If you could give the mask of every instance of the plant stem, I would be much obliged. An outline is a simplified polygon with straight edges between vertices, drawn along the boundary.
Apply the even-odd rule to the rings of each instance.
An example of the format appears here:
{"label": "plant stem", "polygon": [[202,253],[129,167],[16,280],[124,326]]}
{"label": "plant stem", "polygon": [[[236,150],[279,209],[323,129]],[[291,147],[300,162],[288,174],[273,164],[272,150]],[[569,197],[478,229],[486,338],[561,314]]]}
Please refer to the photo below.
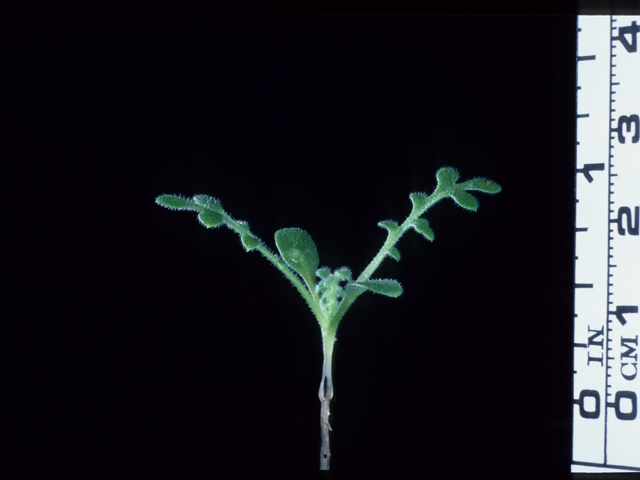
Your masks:
{"label": "plant stem", "polygon": [[382,262],[388,255],[390,248],[395,246],[404,233],[412,227],[413,222],[421,216],[426,210],[445,197],[445,195],[441,193],[436,189],[432,195],[430,195],[418,211],[414,208],[410,214],[393,234],[389,234],[383,246],[371,262],[357,279],[357,281],[365,281],[369,279]]}
{"label": "plant stem", "polygon": [[330,450],[329,433],[332,429],[329,423],[330,407],[330,402],[333,396],[332,369],[332,356],[335,339],[335,331],[331,333],[323,333],[323,354],[324,356],[322,378],[318,394],[321,404],[320,424],[321,428],[320,470],[330,470]]}

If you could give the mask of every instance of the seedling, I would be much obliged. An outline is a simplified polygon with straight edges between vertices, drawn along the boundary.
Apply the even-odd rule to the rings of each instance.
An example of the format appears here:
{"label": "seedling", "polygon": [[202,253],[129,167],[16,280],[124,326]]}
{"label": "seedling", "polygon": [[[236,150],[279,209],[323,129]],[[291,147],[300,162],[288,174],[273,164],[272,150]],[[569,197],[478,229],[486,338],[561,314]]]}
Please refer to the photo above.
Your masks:
{"label": "seedling", "polygon": [[329,423],[330,403],[333,394],[332,371],[332,356],[336,334],[339,323],[358,296],[368,291],[396,298],[402,294],[403,290],[399,282],[391,279],[371,279],[372,275],[387,256],[399,261],[401,257],[395,245],[406,231],[412,228],[430,241],[434,241],[434,234],[427,220],[421,217],[429,208],[442,199],[449,197],[466,210],[477,211],[479,201],[467,191],[475,190],[491,194],[499,193],[502,188],[496,183],[481,177],[458,184],[459,174],[454,168],[445,167],[436,172],[437,185],[432,195],[416,192],[409,194],[413,207],[410,214],[400,226],[395,220],[383,220],[377,224],[387,230],[387,238],[380,251],[355,281],[348,266],[332,271],[327,267],[319,268],[319,258],[316,245],[308,233],[298,228],[285,228],[275,232],[275,242],[280,255],[275,254],[251,231],[247,222],[234,220],[222,207],[218,199],[205,195],[196,195],[191,199],[175,195],[161,195],[156,198],[156,203],[169,209],[197,211],[200,223],[208,228],[215,228],[224,224],[237,233],[246,251],[257,250],[288,278],[306,301],[318,321],[321,331],[323,347],[323,371],[318,395],[321,403],[321,431],[320,470],[329,470],[330,460],[329,433],[332,429]]}

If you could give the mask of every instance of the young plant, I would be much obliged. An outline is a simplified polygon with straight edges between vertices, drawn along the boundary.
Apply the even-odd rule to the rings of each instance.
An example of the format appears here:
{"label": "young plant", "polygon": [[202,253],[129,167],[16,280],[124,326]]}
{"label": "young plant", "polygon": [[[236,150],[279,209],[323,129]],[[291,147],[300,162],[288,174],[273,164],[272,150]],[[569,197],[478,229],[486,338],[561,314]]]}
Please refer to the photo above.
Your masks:
{"label": "young plant", "polygon": [[299,228],[285,228],[275,232],[275,242],[280,255],[275,254],[251,231],[247,222],[234,220],[222,207],[218,199],[205,195],[196,195],[191,199],[173,195],[161,195],[156,198],[156,203],[172,210],[189,210],[198,212],[198,218],[201,224],[208,228],[215,228],[224,225],[237,233],[246,251],[257,250],[288,278],[306,301],[316,318],[321,329],[324,361],[321,381],[318,394],[321,404],[321,432],[320,470],[329,470],[330,453],[328,432],[332,430],[329,423],[330,403],[333,394],[332,371],[332,356],[337,329],[340,321],[358,296],[368,291],[396,298],[403,292],[400,282],[390,279],[371,279],[372,275],[387,256],[400,261],[400,254],[395,245],[407,230],[414,229],[430,241],[434,241],[434,235],[427,220],[421,217],[429,208],[442,199],[449,197],[466,210],[477,211],[478,200],[468,192],[474,190],[492,194],[500,192],[501,188],[497,183],[480,177],[458,184],[459,174],[454,168],[445,167],[436,172],[437,185],[432,195],[416,192],[409,194],[413,207],[411,212],[400,226],[395,220],[383,220],[377,224],[387,230],[387,238],[380,251],[355,281],[348,266],[332,271],[326,267],[319,268],[319,258],[316,246],[310,235]]}

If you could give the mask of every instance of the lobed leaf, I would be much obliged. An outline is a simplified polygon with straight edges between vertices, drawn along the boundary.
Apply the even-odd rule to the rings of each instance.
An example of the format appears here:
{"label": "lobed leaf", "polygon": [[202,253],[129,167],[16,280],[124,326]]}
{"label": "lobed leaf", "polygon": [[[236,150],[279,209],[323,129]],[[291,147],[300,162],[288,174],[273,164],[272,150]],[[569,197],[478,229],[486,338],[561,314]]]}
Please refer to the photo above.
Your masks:
{"label": "lobed leaf", "polygon": [[452,197],[457,204],[466,209],[472,211],[477,211],[479,204],[477,199],[465,190],[476,190],[491,194],[501,192],[501,186],[490,180],[483,178],[477,178],[458,184],[456,183],[459,178],[458,172],[454,169],[450,167],[446,167],[439,170],[436,175],[438,180],[438,190]]}
{"label": "lobed leaf", "polygon": [[357,282],[352,282],[351,285],[356,285],[367,289],[376,293],[396,298],[402,294],[403,290],[401,285],[398,281],[394,280],[368,280],[370,281]]}
{"label": "lobed leaf", "polygon": [[420,233],[426,238],[430,241],[433,241],[435,237],[434,233],[429,226],[429,222],[425,219],[419,218],[414,221],[412,226],[416,231]]}
{"label": "lobed leaf", "polygon": [[410,193],[410,198],[412,202],[413,206],[413,210],[418,212],[422,211],[428,200],[429,196],[423,193],[419,192]]}
{"label": "lobed leaf", "polygon": [[208,228],[215,228],[219,226],[223,223],[223,217],[221,214],[208,210],[204,210],[198,214],[198,219],[202,225]]}
{"label": "lobed leaf", "polygon": [[207,209],[212,210],[220,214],[224,214],[226,213],[223,209],[219,201],[213,197],[206,195],[201,194],[193,196],[193,201],[197,204]]}
{"label": "lobed leaf", "polygon": [[351,270],[347,267],[342,267],[339,269],[334,271],[334,275],[339,278],[340,281],[344,280],[351,281],[352,279],[352,275]]}
{"label": "lobed leaf", "polygon": [[324,279],[325,279],[332,274],[330,269],[326,267],[322,267],[316,271],[316,275],[321,278]]}
{"label": "lobed leaf", "polygon": [[197,207],[195,203],[189,199],[176,195],[161,195],[155,198],[155,202],[160,205],[171,210],[188,210],[199,211],[202,209]]}
{"label": "lobed leaf", "polygon": [[484,178],[475,178],[458,185],[465,190],[476,190],[491,194],[499,193],[501,190],[501,186],[495,182]]}
{"label": "lobed leaf", "polygon": [[456,183],[459,178],[459,173],[453,168],[449,167],[445,167],[438,170],[436,174],[438,184],[437,189],[452,189]]}
{"label": "lobed leaf", "polygon": [[382,221],[378,222],[378,226],[380,226],[386,229],[392,234],[396,233],[399,228],[399,227],[396,221],[390,220],[384,220],[386,221]]}
{"label": "lobed leaf", "polygon": [[247,234],[243,234],[241,237],[241,241],[246,250],[247,251],[251,251],[255,249],[260,243],[260,241],[256,238],[252,236]]}
{"label": "lobed leaf", "polygon": [[296,228],[279,229],[275,234],[276,245],[282,257],[286,264],[301,276],[305,281],[309,289],[313,292],[316,281],[315,276],[318,269],[319,259],[317,248],[314,242],[309,234],[303,230]]}
{"label": "lobed leaf", "polygon": [[401,257],[399,250],[395,247],[390,247],[388,253],[389,255],[397,261],[399,261]]}
{"label": "lobed leaf", "polygon": [[460,189],[460,187],[458,186],[452,196],[455,201],[462,207],[469,210],[473,211],[477,211],[478,205],[479,207],[478,201],[474,196]]}

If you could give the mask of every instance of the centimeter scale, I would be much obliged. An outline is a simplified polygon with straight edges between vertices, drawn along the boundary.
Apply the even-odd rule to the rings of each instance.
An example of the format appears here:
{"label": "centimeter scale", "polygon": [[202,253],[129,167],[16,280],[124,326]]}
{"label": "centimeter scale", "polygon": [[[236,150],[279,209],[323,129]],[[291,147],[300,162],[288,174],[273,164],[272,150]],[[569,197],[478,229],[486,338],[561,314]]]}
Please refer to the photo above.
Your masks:
{"label": "centimeter scale", "polygon": [[640,374],[638,363],[640,324],[640,16],[578,16],[577,34],[577,104],[575,270],[572,472],[625,472],[640,471]]}

